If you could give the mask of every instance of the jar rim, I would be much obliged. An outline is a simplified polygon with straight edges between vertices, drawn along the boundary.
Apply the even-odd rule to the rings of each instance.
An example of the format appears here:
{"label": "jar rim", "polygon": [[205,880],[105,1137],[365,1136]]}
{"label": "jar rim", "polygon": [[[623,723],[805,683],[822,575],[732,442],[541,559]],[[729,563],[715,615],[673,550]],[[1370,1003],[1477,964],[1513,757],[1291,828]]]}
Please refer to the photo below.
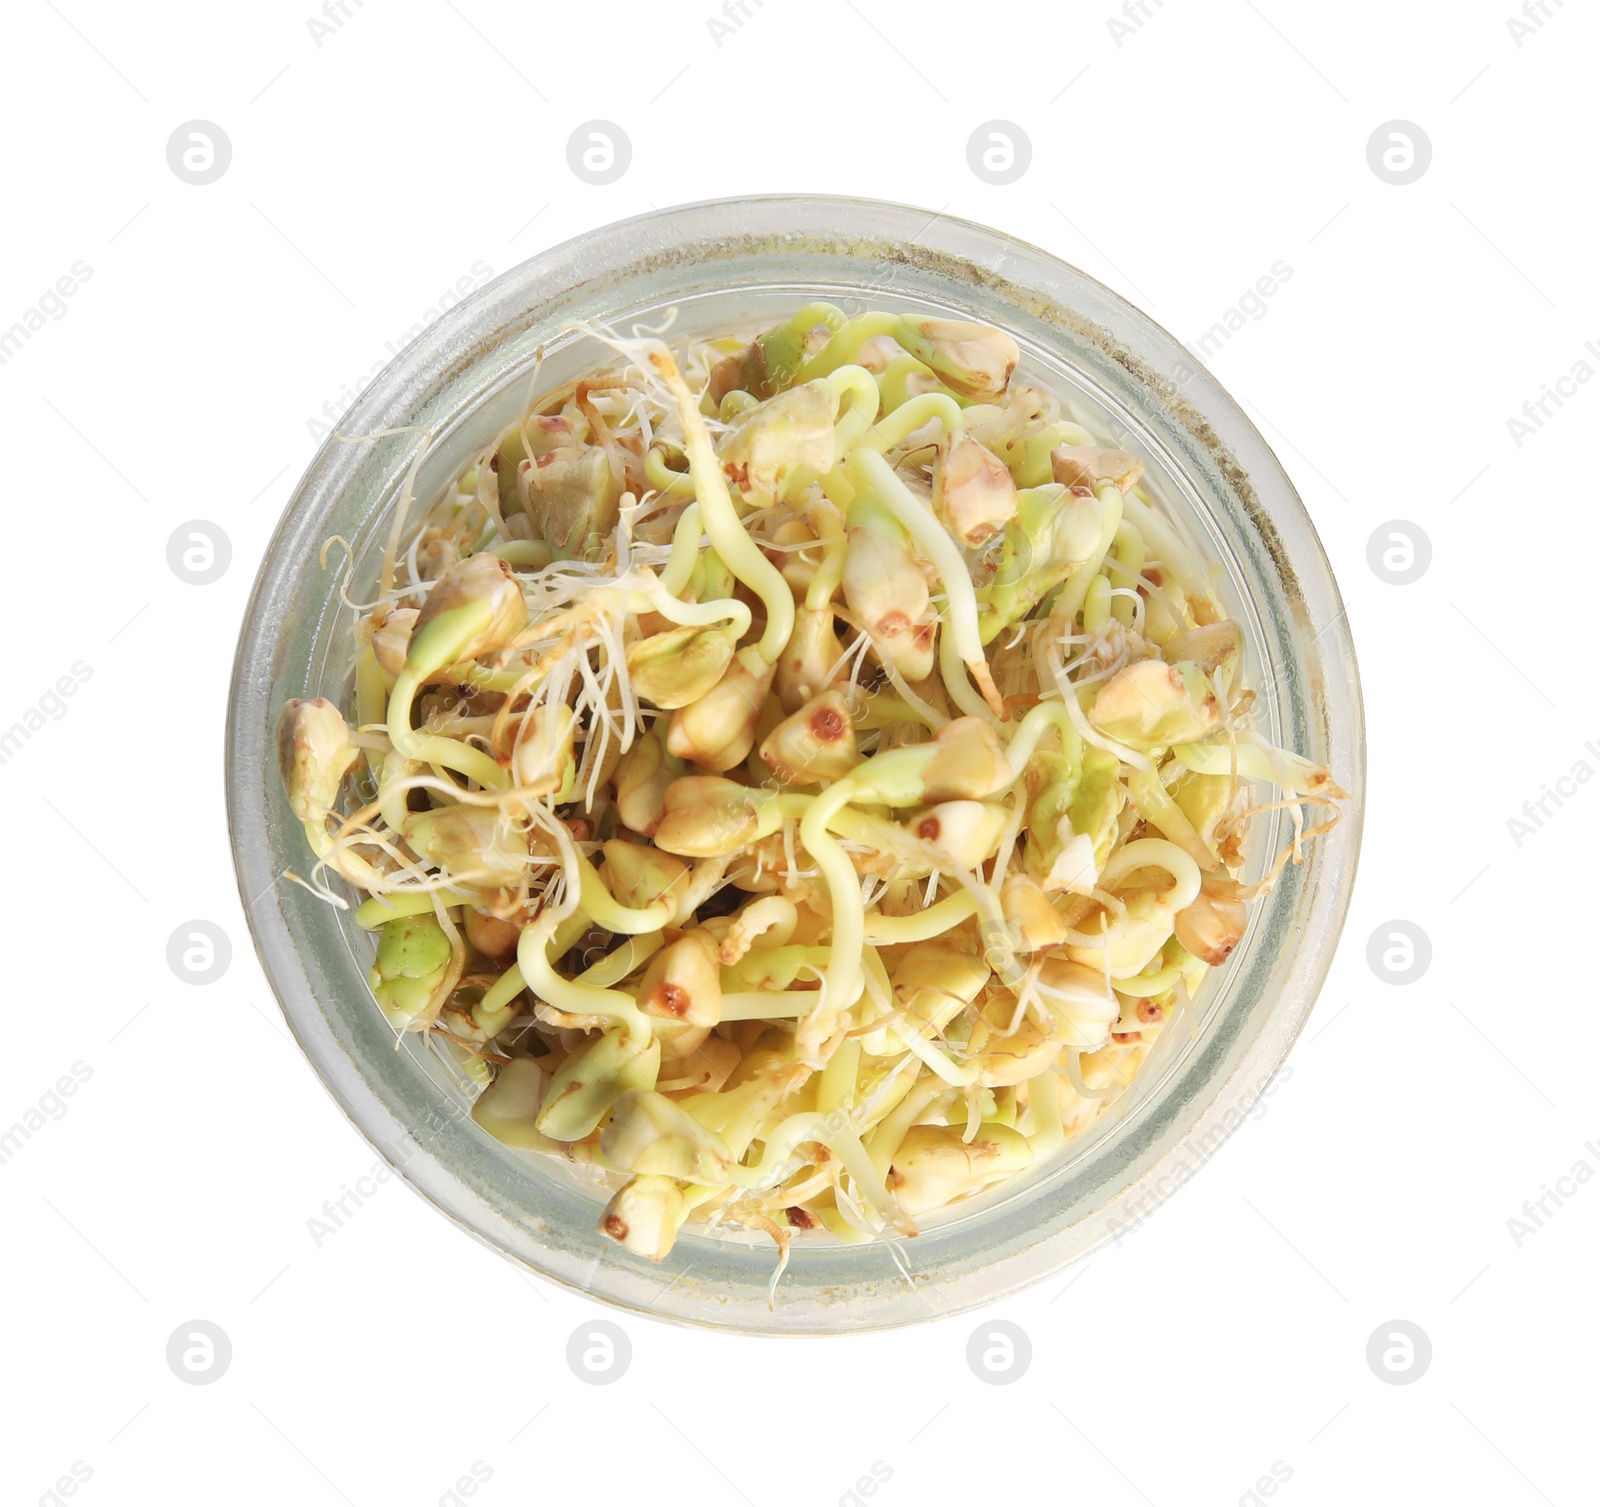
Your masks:
{"label": "jar rim", "polygon": [[338,1104],[412,1186],[479,1239],[544,1276],[652,1317],[760,1333],[830,1333],[890,1327],[972,1308],[1049,1275],[1136,1226],[1241,1124],[1299,1034],[1329,967],[1350,899],[1359,849],[1365,764],[1361,698],[1353,646],[1332,571],[1294,486],[1251,420],[1179,341],[1106,286],[1035,246],[973,222],[904,205],[837,196],[756,195],[668,207],[581,234],[518,265],[446,311],[383,369],[338,425],[343,436],[462,422],[505,388],[532,346],[569,314],[642,302],[665,308],[672,285],[694,292],[716,270],[738,272],[753,295],[763,281],[797,290],[821,284],[945,304],[1012,329],[1137,409],[1253,572],[1282,707],[1351,794],[1341,823],[1314,845],[1259,936],[1283,955],[1257,960],[1233,1029],[1202,1040],[1133,1134],[1101,1147],[1101,1180],[1046,1208],[1006,1209],[948,1237],[930,1230],[938,1255],[925,1267],[910,1241],[914,1283],[902,1281],[887,1250],[873,1247],[872,1279],[861,1278],[862,1260],[798,1247],[774,1310],[765,1303],[772,1253],[718,1240],[721,1265],[695,1241],[695,1278],[673,1282],[685,1262],[649,1266],[573,1220],[559,1196],[469,1125],[418,1123],[422,1078],[407,1085],[373,1055],[371,999],[350,997],[350,975],[310,897],[279,880],[298,828],[288,832],[270,736],[277,709],[329,637],[338,592],[306,571],[337,519],[371,525],[408,461],[404,434],[357,445],[330,434],[308,466],[267,549],[241,628],[228,710],[226,783],[237,880],[258,953],[290,1027]]}

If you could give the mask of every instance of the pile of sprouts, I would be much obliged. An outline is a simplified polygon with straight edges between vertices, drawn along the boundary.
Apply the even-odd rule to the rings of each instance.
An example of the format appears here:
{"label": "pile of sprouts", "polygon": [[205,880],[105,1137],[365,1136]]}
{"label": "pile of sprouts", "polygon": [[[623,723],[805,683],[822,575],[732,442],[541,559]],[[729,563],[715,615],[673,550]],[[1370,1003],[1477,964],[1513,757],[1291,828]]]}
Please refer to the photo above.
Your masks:
{"label": "pile of sprouts", "polygon": [[[1142,461],[1098,442],[1050,392],[1012,380],[1019,350],[1007,333],[981,325],[812,304],[752,340],[604,336],[609,365],[552,392],[532,381],[526,410],[420,514],[407,483],[370,604],[355,607],[358,654],[349,705],[291,700],[277,727],[283,780],[316,861],[307,881],[376,933],[371,992],[396,1033],[424,1033],[474,1098],[472,1118],[504,1145],[581,1164],[607,1197],[598,1227],[630,1252],[659,1261],[684,1227],[765,1233],[788,1259],[792,1239],[851,1242],[916,1235],[918,1222],[1036,1167],[1108,1111],[1175,1017],[1193,1029],[1192,993],[1244,938],[1249,905],[1337,814],[1331,774],[1254,732],[1239,628],[1221,609],[1211,574],[1141,488]],[[1293,838],[1240,881],[1251,823],[1281,808]]]}

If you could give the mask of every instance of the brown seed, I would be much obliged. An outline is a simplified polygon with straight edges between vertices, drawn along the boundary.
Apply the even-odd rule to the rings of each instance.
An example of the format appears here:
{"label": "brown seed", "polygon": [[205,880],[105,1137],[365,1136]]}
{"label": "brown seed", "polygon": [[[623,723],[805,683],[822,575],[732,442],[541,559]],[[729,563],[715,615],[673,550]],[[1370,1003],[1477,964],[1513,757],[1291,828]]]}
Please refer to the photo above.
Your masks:
{"label": "brown seed", "polygon": [[1014,778],[1003,747],[989,725],[974,717],[961,717],[950,721],[932,740],[938,751],[924,772],[922,798],[930,803],[962,799],[980,799],[1006,788]]}
{"label": "brown seed", "polygon": [[665,746],[665,724],[658,720],[621,758],[614,775],[617,798],[617,813],[628,828],[645,836],[654,836],[663,818],[665,791],[688,767],[681,761],[668,755]]}
{"label": "brown seed", "polygon": [[1242,641],[1240,627],[1233,620],[1225,619],[1219,622],[1202,626],[1177,635],[1162,646],[1162,656],[1170,665],[1188,661],[1195,663],[1202,672],[1209,674],[1238,652]]}
{"label": "brown seed", "polygon": [[825,705],[817,709],[811,716],[810,727],[815,736],[824,742],[833,743],[842,739],[848,731],[850,725],[848,719],[832,705]]}
{"label": "brown seed", "polygon": [[409,640],[418,616],[418,608],[404,608],[390,611],[381,623],[373,629],[371,642],[375,657],[384,671],[392,677],[399,675],[404,666]]}
{"label": "brown seed", "polygon": [[533,462],[523,461],[519,469],[519,494],[529,517],[558,559],[580,559],[604,543],[615,527],[623,488],[621,469],[603,448],[568,444],[543,453]]}
{"label": "brown seed", "polygon": [[663,898],[676,900],[688,886],[690,875],[689,867],[682,859],[650,846],[612,839],[601,845],[605,863],[603,878],[619,903],[630,908],[644,908]]}
{"label": "brown seed", "polygon": [[721,773],[745,762],[753,745],[761,711],[776,669],[763,660],[756,645],[738,651],[719,681],[705,695],[673,712],[667,735],[667,749],[673,756],[688,760],[713,773]]}
{"label": "brown seed", "polygon": [[820,473],[834,464],[834,398],[824,385],[806,384],[787,389],[741,415],[718,447],[724,470],[755,505],[770,505],[796,467]]}
{"label": "brown seed", "polygon": [[[430,589],[409,636],[408,655],[424,642],[424,630],[442,615],[476,602],[486,604],[489,610],[482,629],[465,644],[454,644],[451,660],[469,660],[497,649],[512,639],[526,624],[526,606],[522,591],[508,563],[493,555],[478,553],[449,566]],[[443,666],[442,662],[414,668],[429,673]]]}
{"label": "brown seed", "polygon": [[1017,926],[1021,933],[1021,950],[1034,951],[1054,946],[1064,940],[1067,929],[1066,922],[1053,907],[1047,894],[1037,881],[1025,875],[1013,875],[1004,881],[1001,893],[1002,909],[1006,920]]}
{"label": "brown seed", "polygon": [[801,606],[796,610],[795,623],[789,641],[779,661],[775,679],[776,690],[785,714],[793,714],[820,692],[843,653],[833,627],[834,617],[831,605],[814,611]]}
{"label": "brown seed", "polygon": [[712,690],[725,673],[737,647],[737,633],[730,627],[677,626],[635,642],[626,650],[626,661],[636,695],[664,710],[673,710],[691,704]]}
{"label": "brown seed", "polygon": [[906,636],[923,619],[929,604],[928,580],[916,562],[909,537],[893,520],[865,511],[852,504],[851,517],[856,520],[848,530],[842,582],[846,602],[880,649],[893,657],[897,671],[911,680],[921,680],[931,666],[907,666],[905,656],[913,649]]}
{"label": "brown seed", "polygon": [[857,744],[844,693],[836,688],[810,701],[774,727],[760,743],[760,757],[787,783],[807,784],[831,782],[849,773],[858,763]]}
{"label": "brown seed", "polygon": [[663,795],[663,817],[658,821],[654,835],[658,849],[691,858],[731,855],[761,836],[760,794],[733,781],[715,777],[693,775],[671,781]]}
{"label": "brown seed", "polygon": [[708,933],[693,930],[664,948],[653,957],[641,982],[638,995],[638,1007],[647,1014],[703,1026],[713,1026],[720,1022],[722,1003],[719,965],[716,956],[716,945]]}
{"label": "brown seed", "polygon": [[1130,663],[1101,685],[1087,716],[1096,727],[1116,739],[1137,748],[1194,741],[1214,731],[1220,718],[1220,709],[1202,671],[1190,661],[1168,666],[1163,660],[1150,659]]}
{"label": "brown seed", "polygon": [[1123,451],[1101,447],[1060,446],[1051,452],[1053,480],[1070,488],[1091,487],[1097,482],[1110,480],[1125,494],[1138,482],[1143,470],[1143,461]]}
{"label": "brown seed", "polygon": [[1004,393],[1020,354],[1014,339],[1002,330],[976,323],[932,318],[916,320],[907,318],[895,337],[910,354],[930,367],[952,390],[970,398],[993,399]]}
{"label": "brown seed", "polygon": [[468,939],[477,950],[489,957],[501,958],[508,956],[515,948],[520,937],[520,930],[510,922],[470,907],[466,909],[465,922]]}
{"label": "brown seed", "polygon": [[674,1018],[682,1019],[686,1016],[690,1006],[690,997],[688,991],[679,984],[669,981],[661,984],[651,1002],[661,1014]]}
{"label": "brown seed", "polygon": [[968,435],[958,442],[941,446],[933,478],[934,505],[948,528],[968,545],[977,546],[997,533],[1017,514],[1017,486],[1002,460]]}
{"label": "brown seed", "polygon": [[1202,889],[1200,895],[1174,918],[1176,937],[1191,954],[1211,967],[1221,966],[1241,941],[1248,919],[1248,911],[1241,900]]}
{"label": "brown seed", "polygon": [[286,703],[280,713],[276,731],[279,768],[293,813],[301,820],[321,821],[336,799],[344,775],[361,755],[351,739],[347,724],[332,703],[321,697],[311,700],[294,699]]}

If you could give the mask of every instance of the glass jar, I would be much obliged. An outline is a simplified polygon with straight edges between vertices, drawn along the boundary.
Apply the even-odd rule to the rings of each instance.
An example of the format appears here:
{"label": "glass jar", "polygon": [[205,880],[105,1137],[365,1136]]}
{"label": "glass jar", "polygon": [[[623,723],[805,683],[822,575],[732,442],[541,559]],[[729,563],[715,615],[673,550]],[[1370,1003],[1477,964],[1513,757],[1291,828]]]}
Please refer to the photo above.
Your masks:
{"label": "glass jar", "polygon": [[[750,1332],[823,1333],[885,1328],[970,1309],[1044,1277],[1134,1227],[1191,1175],[1247,1114],[1301,1031],[1331,962],[1353,883],[1361,826],[1364,747],[1358,674],[1338,592],[1311,523],[1287,476],[1246,416],[1171,336],[1099,283],[1038,249],[978,225],[905,207],[848,199],[775,196],[718,201],[662,211],[588,233],[514,268],[439,318],[371,383],[309,466],[268,548],[240,634],[227,735],[229,813],[239,886],[262,963],[294,1035],[351,1121],[416,1189],[469,1232],[543,1276],[654,1317]],[[595,1229],[604,1194],[570,1165],[508,1150],[475,1127],[463,1092],[416,1036],[397,1046],[365,984],[374,942],[352,919],[281,876],[311,862],[279,783],[272,728],[284,699],[321,694],[346,705],[355,650],[349,612],[340,607],[341,561],[317,564],[323,541],[341,535],[353,549],[352,601],[373,581],[392,510],[420,449],[416,496],[427,501],[522,408],[536,364],[541,391],[603,363],[607,353],[577,322],[628,333],[673,319],[671,336],[761,330],[814,298],[856,313],[877,307],[978,320],[1009,330],[1022,350],[1020,375],[1061,394],[1072,417],[1146,461],[1145,486],[1214,570],[1218,594],[1244,629],[1247,678],[1266,737],[1328,767],[1350,794],[1340,822],[1254,906],[1246,939],[1198,996],[1191,1020],[1165,1029],[1130,1090],[1052,1162],[927,1222],[912,1241],[812,1245],[799,1238],[772,1307],[767,1295],[776,1257],[770,1240],[684,1231],[659,1265],[631,1255]],[[1288,839],[1281,811],[1253,840],[1256,867]]]}

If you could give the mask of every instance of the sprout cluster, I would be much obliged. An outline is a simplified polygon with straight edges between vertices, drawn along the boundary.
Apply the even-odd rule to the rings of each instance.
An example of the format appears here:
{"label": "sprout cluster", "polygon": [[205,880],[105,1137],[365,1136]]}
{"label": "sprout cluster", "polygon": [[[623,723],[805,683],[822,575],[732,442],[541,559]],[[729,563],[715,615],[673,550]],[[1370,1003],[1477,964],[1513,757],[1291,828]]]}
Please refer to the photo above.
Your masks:
{"label": "sprout cluster", "polygon": [[[397,520],[372,604],[358,608],[351,705],[292,700],[278,724],[283,781],[318,863],[310,882],[337,905],[341,880],[364,896],[355,917],[377,936],[371,991],[397,1032],[424,1032],[475,1094],[474,1119],[504,1145],[584,1163],[609,1192],[599,1228],[633,1253],[659,1261],[686,1223],[822,1241],[915,1235],[918,1220],[1025,1172],[1088,1127],[1131,1082],[1154,1039],[1246,935],[1249,901],[1334,818],[1331,774],[1252,732],[1240,633],[1213,593],[1213,577],[1143,490],[1140,459],[1098,443],[1048,391],[1014,380],[1018,347],[997,328],[815,304],[753,339],[614,341],[616,364],[534,401],[418,518]],[[1294,838],[1254,887],[1238,880],[1253,816],[1288,809]]]}

